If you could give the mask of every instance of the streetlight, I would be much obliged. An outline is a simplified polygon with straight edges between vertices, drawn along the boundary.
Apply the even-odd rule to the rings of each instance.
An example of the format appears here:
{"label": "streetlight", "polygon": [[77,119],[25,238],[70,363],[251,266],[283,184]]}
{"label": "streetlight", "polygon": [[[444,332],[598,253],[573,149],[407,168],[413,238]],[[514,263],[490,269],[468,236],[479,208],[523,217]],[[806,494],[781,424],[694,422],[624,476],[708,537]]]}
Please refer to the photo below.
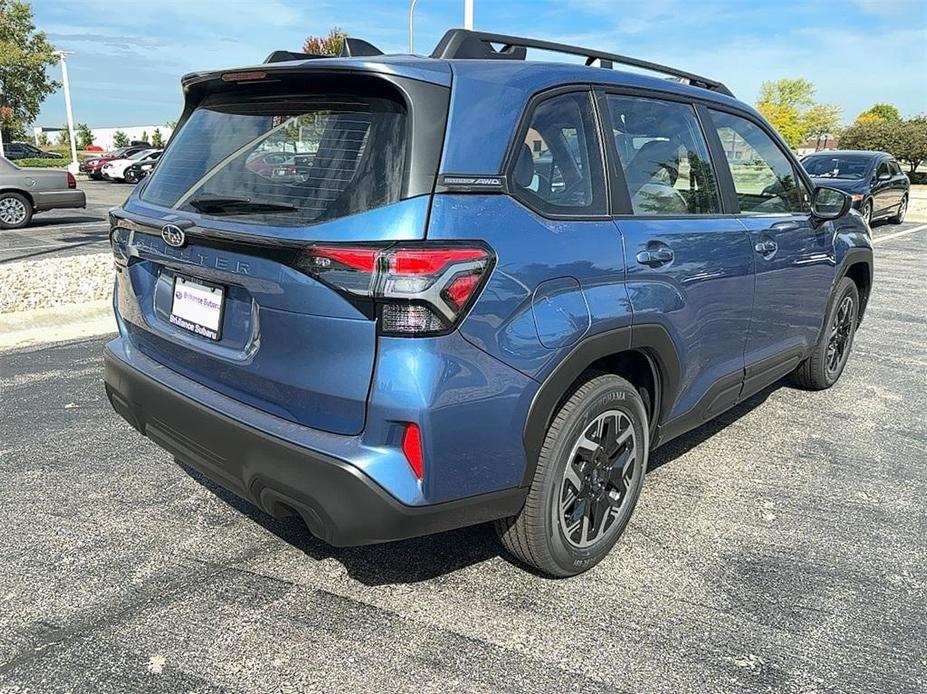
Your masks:
{"label": "streetlight", "polygon": [[409,53],[414,55],[414,12],[417,0],[411,0],[409,11]]}
{"label": "streetlight", "polygon": [[67,120],[68,130],[72,161],[68,168],[72,174],[77,174],[78,168],[75,133],[74,130],[73,119],[66,59],[67,56],[73,54],[72,52],[58,51],[57,54],[60,60],[62,71],[62,81],[64,90]]}
{"label": "streetlight", "polygon": [[[464,28],[468,30],[473,30],[474,20],[474,0],[464,0]],[[411,0],[408,17],[409,21],[409,53],[414,55],[414,12],[417,0]]]}

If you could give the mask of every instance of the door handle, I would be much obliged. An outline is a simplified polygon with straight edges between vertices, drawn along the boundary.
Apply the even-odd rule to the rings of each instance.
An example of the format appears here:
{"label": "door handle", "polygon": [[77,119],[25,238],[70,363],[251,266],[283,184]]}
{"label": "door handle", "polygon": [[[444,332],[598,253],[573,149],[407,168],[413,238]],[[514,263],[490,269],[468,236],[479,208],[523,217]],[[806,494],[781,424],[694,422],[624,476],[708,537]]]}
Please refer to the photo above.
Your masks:
{"label": "door handle", "polygon": [[762,255],[769,255],[776,252],[778,249],[778,244],[772,240],[767,240],[756,243],[755,248],[756,252]]}
{"label": "door handle", "polygon": [[652,250],[646,250],[639,252],[636,256],[637,263],[654,267],[672,262],[674,258],[674,254],[671,248],[666,247]]}

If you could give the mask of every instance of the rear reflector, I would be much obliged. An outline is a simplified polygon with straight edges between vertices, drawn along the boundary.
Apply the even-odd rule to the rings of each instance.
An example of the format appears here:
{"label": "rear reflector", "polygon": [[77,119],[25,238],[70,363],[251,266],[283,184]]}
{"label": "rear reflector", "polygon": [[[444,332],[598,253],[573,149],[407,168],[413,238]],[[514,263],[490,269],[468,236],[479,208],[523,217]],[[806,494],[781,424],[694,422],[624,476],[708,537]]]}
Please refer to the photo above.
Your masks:
{"label": "rear reflector", "polygon": [[407,423],[403,434],[402,445],[403,452],[411,469],[420,481],[423,479],[423,457],[421,437],[421,433],[417,424],[413,423]]}
{"label": "rear reflector", "polygon": [[476,297],[494,258],[486,248],[475,246],[444,246],[419,243],[414,245],[399,245],[386,248],[360,245],[316,245],[303,251],[295,263],[298,268],[352,298],[371,300],[379,307],[380,329],[385,335],[418,336],[439,334],[451,330]]}

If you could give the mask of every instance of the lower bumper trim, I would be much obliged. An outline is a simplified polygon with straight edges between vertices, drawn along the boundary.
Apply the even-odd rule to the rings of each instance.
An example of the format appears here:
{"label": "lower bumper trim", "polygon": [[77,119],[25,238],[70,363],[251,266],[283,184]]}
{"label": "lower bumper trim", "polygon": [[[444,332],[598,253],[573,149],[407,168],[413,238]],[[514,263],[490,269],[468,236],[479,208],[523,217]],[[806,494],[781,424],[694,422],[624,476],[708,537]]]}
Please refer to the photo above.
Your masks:
{"label": "lower bumper trim", "polygon": [[173,455],[178,462],[196,469],[216,483],[276,517],[300,515],[314,535],[334,546],[373,544],[430,534],[515,515],[523,505],[527,490],[518,488],[425,506],[410,506],[400,503],[354,465],[319,452],[300,447],[238,422],[189,398],[142,373],[107,349],[104,354],[105,390],[114,409],[136,429]]}

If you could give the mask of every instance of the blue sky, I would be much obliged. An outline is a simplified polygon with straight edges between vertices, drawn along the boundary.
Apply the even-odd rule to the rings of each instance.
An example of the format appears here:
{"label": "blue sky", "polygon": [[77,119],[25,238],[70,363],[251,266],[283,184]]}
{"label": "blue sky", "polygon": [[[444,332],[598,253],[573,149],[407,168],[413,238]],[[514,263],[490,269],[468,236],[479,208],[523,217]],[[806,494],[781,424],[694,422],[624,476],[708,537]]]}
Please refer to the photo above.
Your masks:
{"label": "blue sky", "polygon": [[[803,76],[816,83],[818,100],[839,105],[847,122],[877,101],[895,103],[904,115],[927,112],[927,0],[476,0],[475,25],[476,29],[523,35],[600,48],[676,66],[724,81],[740,99],[753,103],[762,80]],[[159,124],[176,117],[181,109],[179,76],[190,71],[259,63],[273,49],[299,50],[306,35],[326,33],[337,24],[351,35],[367,39],[387,52],[408,52],[407,0],[145,0],[134,2],[111,0],[33,0],[36,22],[61,49],[73,51],[69,64],[75,120],[96,127]],[[416,12],[416,52],[428,54],[446,29],[463,24],[463,0],[419,0]],[[46,100],[37,124],[54,127],[65,122],[64,99],[59,92]],[[57,66],[51,74],[60,80]]]}

